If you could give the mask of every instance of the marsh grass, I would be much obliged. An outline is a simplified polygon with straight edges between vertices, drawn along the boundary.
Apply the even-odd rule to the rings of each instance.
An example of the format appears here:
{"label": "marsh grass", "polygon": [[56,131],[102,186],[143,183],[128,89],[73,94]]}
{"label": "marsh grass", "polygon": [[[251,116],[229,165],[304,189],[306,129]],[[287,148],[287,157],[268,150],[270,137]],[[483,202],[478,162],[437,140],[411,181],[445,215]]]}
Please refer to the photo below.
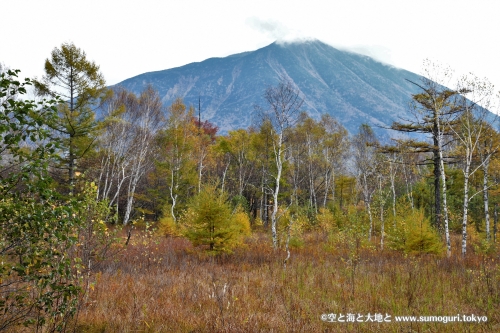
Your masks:
{"label": "marsh grass", "polygon": [[[462,259],[458,253],[450,258],[433,255],[406,255],[397,251],[387,250],[381,251],[375,246],[355,247],[354,256],[352,245],[340,242],[331,244],[323,234],[309,234],[303,237],[304,246],[293,249],[287,268],[283,269],[284,251],[274,251],[268,234],[254,233],[246,242],[246,246],[229,255],[215,257],[206,255],[183,238],[158,238],[140,234],[112,261],[103,266],[94,276],[94,284],[81,308],[75,332],[403,332],[500,332],[500,270],[498,264],[498,254],[486,256],[469,252],[467,258]],[[414,315],[453,316],[459,314],[488,316],[488,323],[397,323],[393,316]],[[390,323],[328,323],[321,320],[322,313],[387,314],[392,315]]]}

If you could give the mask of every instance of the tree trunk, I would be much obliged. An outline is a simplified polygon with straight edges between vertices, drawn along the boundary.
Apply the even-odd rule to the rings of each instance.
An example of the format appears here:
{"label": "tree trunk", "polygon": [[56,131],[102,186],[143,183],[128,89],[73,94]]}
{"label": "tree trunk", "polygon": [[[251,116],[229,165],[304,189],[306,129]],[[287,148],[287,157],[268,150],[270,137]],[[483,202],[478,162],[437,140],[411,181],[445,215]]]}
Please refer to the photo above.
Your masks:
{"label": "tree trunk", "polygon": [[278,204],[278,198],[280,187],[280,182],[282,170],[282,137],[280,137],[278,143],[276,160],[277,172],[275,188],[273,192],[273,208],[271,218],[272,227],[271,225],[272,232],[272,236],[274,249],[278,248],[277,222]]}
{"label": "tree trunk", "polygon": [[325,173],[325,190],[323,200],[323,208],[326,208],[327,198],[329,190],[330,182],[329,184],[330,176],[328,170]]}
{"label": "tree trunk", "polygon": [[368,240],[371,241],[372,234],[373,230],[373,220],[371,212],[371,207],[370,202],[371,196],[369,192],[367,182],[366,176],[364,173],[363,176],[364,181],[363,188],[363,195],[364,197],[365,207],[369,216],[369,231]]}
{"label": "tree trunk", "polygon": [[332,166],[331,174],[332,173],[331,187],[332,189],[332,203],[334,206],[335,202],[336,195],[335,180],[335,170]]}
{"label": "tree trunk", "polygon": [[489,161],[489,157],[484,161],[483,168],[483,191],[484,211],[485,215],[486,231],[486,235],[487,241],[490,241],[491,237],[490,232],[490,225],[489,204],[488,182],[488,173]]}
{"label": "tree trunk", "polygon": [[411,205],[412,211],[414,210],[414,205],[412,193],[412,187],[408,179],[408,177],[404,161],[403,162],[403,171],[405,176],[405,180],[407,191],[407,195]]}
{"label": "tree trunk", "polygon": [[392,163],[391,161],[390,172],[390,177],[392,197],[392,204],[393,216],[396,217],[396,201],[395,182],[395,172],[393,172],[393,168]]}
{"label": "tree trunk", "polygon": [[137,181],[139,179],[131,179],[128,189],[126,206],[125,211],[123,222],[123,225],[127,225],[129,221],[133,203]]}
{"label": "tree trunk", "polygon": [[[434,225],[438,230],[442,230],[441,209],[441,193],[440,184],[441,170],[444,166],[442,162],[442,155],[441,151],[434,151],[434,160],[433,158],[434,166],[434,181],[435,203],[434,207],[435,215]],[[438,145],[435,139],[435,145],[438,146]]]}
{"label": "tree trunk", "polygon": [[451,255],[451,241],[449,231],[449,221],[447,203],[447,197],[446,178],[444,168],[444,164],[441,147],[441,139],[438,140],[439,148],[440,170],[441,176],[443,196],[444,222],[445,236],[447,248],[447,256],[450,257]]}
{"label": "tree trunk", "polygon": [[381,230],[381,242],[380,240],[381,250],[385,249],[384,248],[384,229],[385,225],[384,218],[384,201],[382,197],[382,181],[380,176],[379,179],[379,185],[380,205],[380,210]]}
{"label": "tree trunk", "polygon": [[178,187],[177,183],[175,179],[176,178],[175,173],[174,167],[171,172],[171,180],[169,188],[170,190],[170,196],[172,201],[171,210],[171,215],[173,219],[174,222],[178,222],[177,221],[175,214],[175,208],[177,200],[177,187]]}
{"label": "tree trunk", "polygon": [[498,219],[498,214],[497,207],[498,209],[498,204],[495,204],[494,207],[494,218],[493,235],[493,240],[496,244],[497,225]]}
{"label": "tree trunk", "polygon": [[[464,173],[464,190],[463,209],[462,232],[462,256],[466,256],[467,234],[467,219],[468,215],[469,193],[469,187],[468,189],[469,183],[469,164],[467,160],[466,163],[466,167]],[[468,154],[468,148],[467,150],[466,148],[467,152]]]}
{"label": "tree trunk", "polygon": [[76,159],[74,150],[73,146],[73,142],[74,138],[70,133],[69,142],[69,188],[70,194],[72,197],[74,189],[75,169],[75,159]]}
{"label": "tree trunk", "polygon": [[365,203],[367,211],[368,211],[370,227],[369,225],[369,235],[368,240],[371,241],[371,239],[373,231],[373,217],[372,217],[370,201],[366,201]]}
{"label": "tree trunk", "polygon": [[[224,192],[225,186],[225,181],[227,172],[230,164],[230,160],[229,160],[225,168],[224,168],[222,180],[221,191]],[[240,197],[242,194],[242,192],[239,192]],[[241,187],[240,188],[241,190]]]}

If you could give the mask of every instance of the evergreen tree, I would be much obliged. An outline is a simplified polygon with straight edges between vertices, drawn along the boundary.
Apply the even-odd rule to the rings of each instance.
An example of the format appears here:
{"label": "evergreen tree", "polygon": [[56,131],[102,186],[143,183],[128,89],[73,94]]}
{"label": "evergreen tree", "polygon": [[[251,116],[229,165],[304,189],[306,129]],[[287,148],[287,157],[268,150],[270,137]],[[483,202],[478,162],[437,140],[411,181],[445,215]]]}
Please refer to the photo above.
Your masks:
{"label": "evergreen tree", "polygon": [[71,190],[74,184],[77,160],[86,154],[94,142],[96,126],[94,111],[107,96],[107,91],[104,78],[99,70],[99,66],[87,59],[85,52],[71,43],[63,43],[60,48],[54,48],[50,59],[46,59],[44,68],[45,73],[41,81],[35,80],[35,86],[39,95],[44,96],[54,96],[58,95],[65,101],[58,106],[59,118],[48,124],[53,130],[63,137],[65,156],[62,160],[63,168],[68,170],[68,182]]}
{"label": "evergreen tree", "polygon": [[195,195],[188,206],[189,207],[183,219],[186,229],[186,235],[192,242],[195,246],[200,245],[204,245],[208,246],[209,253],[213,254],[224,253],[230,253],[232,249],[241,243],[243,236],[250,233],[250,229],[249,220],[245,213],[238,209],[233,212],[225,194],[219,191],[213,186],[207,186]]}

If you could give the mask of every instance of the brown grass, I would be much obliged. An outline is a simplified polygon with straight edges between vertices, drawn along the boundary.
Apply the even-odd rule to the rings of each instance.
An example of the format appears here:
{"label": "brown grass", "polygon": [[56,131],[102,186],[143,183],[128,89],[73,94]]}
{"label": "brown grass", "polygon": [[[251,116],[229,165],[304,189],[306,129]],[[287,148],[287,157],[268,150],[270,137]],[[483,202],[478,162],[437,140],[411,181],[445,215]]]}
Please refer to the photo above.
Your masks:
{"label": "brown grass", "polygon": [[[157,238],[138,235],[116,258],[105,265],[94,275],[93,282],[79,313],[76,332],[496,332],[500,332],[500,273],[497,256],[489,257],[472,254],[465,259],[455,256],[449,258],[430,256],[409,256],[389,250],[379,251],[372,247],[358,249],[355,257],[341,244],[329,244],[323,235],[315,234],[308,235],[302,248],[294,250],[285,270],[283,266],[284,252],[273,250],[267,234],[257,233],[247,240],[246,247],[238,250],[232,255],[215,258],[205,256],[200,250],[192,248],[189,242],[181,238]],[[393,317],[400,315],[417,315],[453,316],[458,314],[488,316],[488,323],[397,323]],[[390,314],[392,323],[328,323],[321,320],[322,313],[349,314]]]}

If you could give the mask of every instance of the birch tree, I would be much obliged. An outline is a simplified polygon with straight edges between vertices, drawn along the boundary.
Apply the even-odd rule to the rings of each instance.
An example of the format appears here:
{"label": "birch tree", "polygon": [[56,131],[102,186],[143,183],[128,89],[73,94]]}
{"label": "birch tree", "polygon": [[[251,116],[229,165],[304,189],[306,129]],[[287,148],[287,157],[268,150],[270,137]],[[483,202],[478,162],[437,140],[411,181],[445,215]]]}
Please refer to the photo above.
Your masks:
{"label": "birch tree", "polygon": [[439,161],[439,170],[441,178],[443,208],[444,214],[444,230],[448,257],[451,256],[451,242],[449,230],[449,217],[447,199],[447,191],[446,178],[444,166],[444,156],[445,136],[450,134],[450,129],[455,123],[455,119],[462,111],[462,107],[456,100],[461,92],[443,87],[438,81],[449,82],[454,73],[448,68],[442,68],[433,64],[429,64],[425,69],[427,76],[422,81],[422,85],[416,85],[423,91],[413,96],[413,100],[418,104],[418,109],[426,115],[423,119],[431,125],[433,129],[433,137],[434,143],[438,145],[433,149],[434,155],[434,159]]}
{"label": "birch tree", "polygon": [[[445,161],[449,160],[444,151],[449,142],[448,138],[453,134],[451,128],[462,110],[462,106],[457,102],[460,92],[453,89],[445,88],[446,84],[450,82],[454,74],[451,69],[426,61],[424,65],[424,75],[420,83],[409,81],[421,90],[412,96],[411,108],[413,119],[404,119],[406,122],[394,122],[390,128],[399,131],[409,133],[421,133],[430,135],[431,143],[412,139],[404,141],[403,146],[413,153],[432,153],[432,162],[434,169],[435,215],[435,226],[439,229],[444,229],[448,255],[451,255],[451,244],[449,232],[449,218],[446,194],[446,177],[444,167]],[[444,212],[444,228],[442,228],[441,207]]]}
{"label": "birch tree", "polygon": [[490,216],[489,209],[489,188],[497,182],[490,181],[490,168],[491,162],[495,155],[497,155],[500,144],[500,135],[494,130],[490,124],[484,122],[483,125],[484,128],[482,137],[477,147],[479,157],[483,174],[483,187],[482,187],[484,207],[486,237],[489,242],[491,239]]}
{"label": "birch tree", "polygon": [[368,239],[371,240],[373,229],[373,220],[371,208],[371,203],[373,198],[373,194],[377,188],[377,166],[376,147],[378,142],[373,131],[369,125],[364,124],[360,126],[358,134],[353,139],[352,145],[353,145],[354,164],[356,170],[358,183],[361,189],[361,192],[366,211],[369,217],[369,228]]}
{"label": "birch tree", "polygon": [[326,163],[326,167],[324,171],[325,175],[324,177],[325,181],[324,190],[323,207],[326,207],[328,197],[328,193],[331,189],[331,201],[334,202],[336,196],[335,187],[336,176],[340,171],[345,163],[345,157],[349,148],[349,139],[347,130],[334,118],[328,115],[323,115],[320,122],[325,129],[326,135],[321,145],[323,151],[323,155]]}
{"label": "birch tree", "polygon": [[234,166],[234,177],[236,180],[236,191],[237,195],[242,196],[246,187],[248,186],[248,182],[254,171],[254,165],[252,162],[255,158],[255,153],[251,148],[251,138],[252,134],[243,129],[237,129],[239,130],[229,131],[228,136],[221,138],[219,142],[219,147],[221,151],[228,154],[231,162]]}
{"label": "birch tree", "polygon": [[276,86],[272,86],[266,89],[264,96],[268,106],[266,114],[272,126],[271,129],[272,133],[271,137],[276,173],[272,175],[274,182],[274,188],[271,189],[273,200],[271,223],[273,243],[275,250],[278,246],[277,228],[280,186],[283,171],[283,167],[286,160],[285,154],[287,149],[288,134],[290,128],[294,126],[299,112],[304,100],[300,96],[299,90],[289,81],[282,81]]}
{"label": "birch tree", "polygon": [[130,175],[126,189],[127,193],[127,197],[123,223],[125,226],[129,221],[133,206],[135,193],[139,180],[153,167],[156,153],[155,137],[157,133],[164,125],[164,113],[162,101],[157,91],[152,88],[152,86],[148,86],[138,97],[134,106],[127,110],[127,116],[132,125],[131,130],[128,135],[132,137],[131,143],[133,152],[130,163]]}
{"label": "birch tree", "polygon": [[[114,204],[123,217],[122,224],[127,225],[132,213],[136,190],[139,182],[154,165],[155,156],[157,148],[155,138],[159,129],[163,127],[164,121],[163,105],[157,92],[150,85],[138,96],[123,89],[117,89],[113,97],[105,104],[107,116],[102,125],[102,133],[99,141],[100,169],[98,180],[99,187],[98,198],[108,198],[110,206]],[[120,196],[124,194],[124,208],[120,209]]]}
{"label": "birch tree", "polygon": [[[450,126],[460,144],[460,149],[462,153],[461,163],[464,180],[462,212],[462,246],[461,253],[465,257],[467,248],[467,230],[468,208],[471,199],[480,192],[470,195],[469,179],[477,171],[488,163],[491,156],[487,156],[497,149],[486,150],[482,150],[483,155],[482,162],[473,164],[477,151],[483,140],[484,134],[485,121],[488,113],[487,109],[491,106],[491,99],[493,95],[493,85],[486,80],[481,80],[476,77],[463,77],[459,82],[457,91],[461,92],[461,97],[460,101],[462,105],[463,111],[458,121],[456,126]],[[487,201],[485,201],[485,206],[487,209]],[[483,191],[487,191],[483,185]],[[489,221],[487,223],[489,229]]]}
{"label": "birch tree", "polygon": [[197,130],[193,121],[194,108],[187,109],[185,105],[181,99],[176,99],[168,109],[166,126],[164,131],[161,136],[160,143],[162,147],[159,165],[165,174],[169,198],[170,214],[175,223],[178,219],[177,207],[179,202],[179,196],[183,195],[187,196],[190,189],[195,186],[198,174],[197,171],[197,159],[195,155]]}
{"label": "birch tree", "polygon": [[107,199],[110,207],[115,206],[117,211],[121,212],[119,205],[119,198],[124,183],[129,176],[129,167],[131,160],[130,156],[132,153],[132,138],[129,134],[132,125],[126,118],[125,113],[135,102],[135,95],[123,89],[117,89],[109,100],[104,104],[105,120],[101,125],[100,135],[97,144],[98,148],[99,164],[98,186],[97,197],[98,200]]}
{"label": "birch tree", "polygon": [[442,176],[442,166],[451,159],[442,152],[449,142],[448,138],[453,134],[448,125],[461,110],[459,106],[452,106],[457,95],[456,91],[446,88],[445,85],[450,82],[454,74],[450,68],[437,65],[427,60],[424,63],[424,73],[421,82],[410,82],[421,91],[413,95],[410,104],[410,113],[411,117],[403,118],[401,122],[395,122],[391,125],[391,129],[406,133],[417,133],[428,135],[431,142],[413,138],[396,141],[409,153],[419,154],[431,153],[433,158],[418,162],[422,164],[433,164],[434,186],[434,226],[442,230],[442,211],[443,205],[442,190],[444,185],[439,183]]}
{"label": "birch tree", "polygon": [[210,150],[212,146],[215,142],[215,137],[218,130],[218,127],[207,121],[202,122],[194,117],[192,117],[192,121],[197,128],[197,141],[195,145],[197,158],[198,162],[198,192],[202,191],[201,190],[202,184],[202,179],[206,169],[209,162],[208,160],[211,155]]}

